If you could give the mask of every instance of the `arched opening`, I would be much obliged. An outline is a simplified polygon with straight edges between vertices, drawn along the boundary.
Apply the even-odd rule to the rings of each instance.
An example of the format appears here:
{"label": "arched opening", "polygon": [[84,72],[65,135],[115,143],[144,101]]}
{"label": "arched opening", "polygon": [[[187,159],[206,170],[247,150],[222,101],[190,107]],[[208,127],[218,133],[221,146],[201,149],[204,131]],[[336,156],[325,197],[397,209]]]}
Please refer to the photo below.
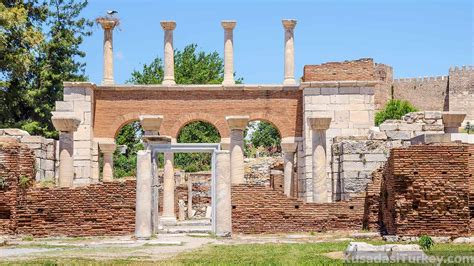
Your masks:
{"label": "arched opening", "polygon": [[[187,124],[181,128],[177,136],[177,143],[219,143],[221,138],[219,132],[215,126],[208,122],[202,121],[194,121]],[[175,156],[175,166],[180,169],[184,170],[186,172],[190,172],[209,171],[211,168],[211,155],[206,153],[177,153]]]}
{"label": "arched opening", "polygon": [[113,159],[114,163],[114,178],[119,178],[136,177],[137,151],[145,149],[142,141],[142,137],[144,133],[139,121],[132,121],[122,126],[118,131],[115,137],[116,150],[115,150]]}
{"label": "arched opening", "polygon": [[271,122],[263,120],[255,120],[250,121],[244,133],[244,151],[246,159],[245,160],[245,179],[247,183],[254,184],[263,184],[278,189],[283,189],[283,162],[281,146],[281,136],[279,130]]}

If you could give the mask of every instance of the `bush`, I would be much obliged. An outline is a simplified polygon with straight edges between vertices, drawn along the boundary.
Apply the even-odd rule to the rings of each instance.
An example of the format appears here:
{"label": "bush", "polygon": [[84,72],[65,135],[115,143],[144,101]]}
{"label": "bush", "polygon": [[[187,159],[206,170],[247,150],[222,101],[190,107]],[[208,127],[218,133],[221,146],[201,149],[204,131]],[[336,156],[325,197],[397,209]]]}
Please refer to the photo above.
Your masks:
{"label": "bush", "polygon": [[21,177],[20,175],[18,182],[18,186],[23,189],[25,189],[29,187],[31,180],[28,176],[24,175],[22,175]]}
{"label": "bush", "polygon": [[403,115],[404,115],[411,112],[415,112],[418,110],[407,101],[401,100],[390,100],[386,105],[383,110],[380,111],[376,113],[375,118],[375,124],[378,126],[384,122],[385,120],[392,119],[401,119]]}
{"label": "bush", "polygon": [[419,239],[419,245],[420,245],[422,249],[426,250],[430,250],[434,243],[433,239],[429,236],[425,235],[422,235]]}

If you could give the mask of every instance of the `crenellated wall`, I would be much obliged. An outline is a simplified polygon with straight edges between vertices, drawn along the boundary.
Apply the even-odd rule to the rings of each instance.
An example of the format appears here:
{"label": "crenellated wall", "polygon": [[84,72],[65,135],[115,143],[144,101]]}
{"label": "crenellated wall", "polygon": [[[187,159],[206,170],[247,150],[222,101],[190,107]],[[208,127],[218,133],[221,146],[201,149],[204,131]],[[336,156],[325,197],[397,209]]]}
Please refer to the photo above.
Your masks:
{"label": "crenellated wall", "polygon": [[419,110],[445,111],[449,110],[448,103],[445,98],[448,94],[448,76],[439,76],[437,77],[411,78],[399,79],[393,80],[393,98],[396,99],[407,100]]}
{"label": "crenellated wall", "polygon": [[467,113],[465,123],[470,120],[473,125],[474,123],[474,66],[465,66],[461,68],[456,67],[449,70],[449,96],[448,94],[449,110],[452,111],[458,111]]}

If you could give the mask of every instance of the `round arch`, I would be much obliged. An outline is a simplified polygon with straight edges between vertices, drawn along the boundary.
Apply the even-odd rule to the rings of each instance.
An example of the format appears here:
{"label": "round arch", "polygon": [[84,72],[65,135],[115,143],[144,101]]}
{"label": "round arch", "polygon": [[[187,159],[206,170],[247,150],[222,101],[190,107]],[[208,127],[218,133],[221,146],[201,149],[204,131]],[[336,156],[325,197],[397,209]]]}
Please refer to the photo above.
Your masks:
{"label": "round arch", "polygon": [[212,116],[205,113],[190,113],[183,116],[174,123],[168,132],[173,138],[177,139],[182,129],[187,125],[193,122],[199,121],[211,124],[215,127],[219,134],[221,139],[227,137],[229,134],[229,130],[227,125],[224,119],[220,120]]}

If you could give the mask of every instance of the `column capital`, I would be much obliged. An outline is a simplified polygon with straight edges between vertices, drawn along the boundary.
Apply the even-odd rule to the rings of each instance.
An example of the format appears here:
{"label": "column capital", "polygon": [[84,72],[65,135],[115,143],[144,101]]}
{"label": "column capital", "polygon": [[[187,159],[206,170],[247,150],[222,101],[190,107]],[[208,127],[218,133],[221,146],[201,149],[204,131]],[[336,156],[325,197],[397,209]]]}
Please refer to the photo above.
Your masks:
{"label": "column capital", "polygon": [[101,151],[105,154],[110,154],[114,152],[116,147],[115,140],[112,138],[96,138],[95,140],[98,144]]}
{"label": "column capital", "polygon": [[325,130],[329,129],[332,118],[330,117],[309,117],[308,120],[308,122],[310,126],[313,130]]}
{"label": "column capital", "polygon": [[245,128],[246,128],[250,118],[249,116],[226,116],[226,120],[230,129],[236,129],[245,130]]}
{"label": "column capital", "polygon": [[297,148],[297,143],[288,141],[282,141],[280,145],[284,153],[295,153]]}
{"label": "column capital", "polygon": [[113,29],[119,24],[119,21],[120,20],[111,18],[103,17],[104,18],[100,18],[96,19],[96,22],[101,25],[101,26],[104,30],[108,30]]}
{"label": "column capital", "polygon": [[163,115],[140,115],[139,117],[140,123],[142,127],[145,131],[154,131],[159,132],[163,119]]}
{"label": "column capital", "polygon": [[287,30],[293,30],[295,27],[297,23],[297,20],[295,19],[283,19],[282,21],[283,27]]}
{"label": "column capital", "polygon": [[70,112],[52,112],[52,122],[55,129],[61,132],[72,132],[76,131],[79,126],[81,122],[81,120],[77,117],[76,117],[74,113]]}
{"label": "column capital", "polygon": [[234,20],[222,20],[221,23],[222,27],[226,30],[232,30],[234,29],[236,25],[236,21]]}
{"label": "column capital", "polygon": [[169,21],[161,21],[160,24],[161,25],[163,30],[174,30],[176,27],[176,22],[171,20]]}
{"label": "column capital", "polygon": [[[451,111],[449,112],[443,112],[442,117],[443,123],[445,128],[457,128],[461,127],[462,123],[464,120],[466,116],[466,113],[462,112],[457,112]],[[451,132],[450,132],[448,133],[453,133]]]}

